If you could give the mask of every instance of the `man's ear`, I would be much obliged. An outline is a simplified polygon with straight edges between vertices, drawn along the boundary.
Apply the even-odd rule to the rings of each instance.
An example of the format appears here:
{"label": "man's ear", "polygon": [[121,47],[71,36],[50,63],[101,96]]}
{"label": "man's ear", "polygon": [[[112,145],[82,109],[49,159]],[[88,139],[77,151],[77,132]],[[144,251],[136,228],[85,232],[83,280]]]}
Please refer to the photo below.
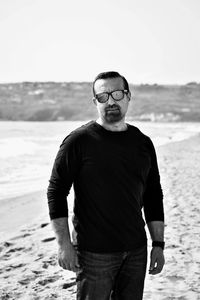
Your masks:
{"label": "man's ear", "polygon": [[97,101],[95,97],[92,98],[94,99],[92,99],[94,104],[97,105]]}
{"label": "man's ear", "polygon": [[131,98],[131,92],[129,91],[127,95],[130,102]]}

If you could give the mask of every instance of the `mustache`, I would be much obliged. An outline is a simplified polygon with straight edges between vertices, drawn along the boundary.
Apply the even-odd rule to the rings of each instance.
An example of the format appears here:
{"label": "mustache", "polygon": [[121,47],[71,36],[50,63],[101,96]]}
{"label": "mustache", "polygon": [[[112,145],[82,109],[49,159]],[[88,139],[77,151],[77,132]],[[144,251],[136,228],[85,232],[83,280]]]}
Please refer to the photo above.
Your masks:
{"label": "mustache", "polygon": [[120,107],[118,105],[114,104],[112,105],[110,105],[106,107],[106,110],[113,109],[120,109]]}

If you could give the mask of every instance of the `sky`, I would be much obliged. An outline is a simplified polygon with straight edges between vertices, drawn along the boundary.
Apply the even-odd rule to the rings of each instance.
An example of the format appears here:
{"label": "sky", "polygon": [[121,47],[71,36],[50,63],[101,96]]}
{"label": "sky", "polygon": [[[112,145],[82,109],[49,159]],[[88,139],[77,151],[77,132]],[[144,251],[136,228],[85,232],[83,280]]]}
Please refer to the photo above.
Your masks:
{"label": "sky", "polygon": [[200,0],[71,0],[0,0],[0,82],[43,81],[92,81],[99,72],[114,70],[119,72],[126,77],[129,82],[137,84],[145,83],[172,84],[183,84],[193,81],[200,82]]}

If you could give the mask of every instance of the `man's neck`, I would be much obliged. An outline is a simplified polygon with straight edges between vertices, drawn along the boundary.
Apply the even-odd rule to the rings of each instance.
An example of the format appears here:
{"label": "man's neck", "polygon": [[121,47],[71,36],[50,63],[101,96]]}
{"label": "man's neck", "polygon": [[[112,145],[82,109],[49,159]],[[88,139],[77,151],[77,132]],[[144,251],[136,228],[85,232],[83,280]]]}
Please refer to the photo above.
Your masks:
{"label": "man's neck", "polygon": [[126,124],[124,119],[118,122],[114,123],[109,123],[105,122],[100,118],[99,117],[96,121],[96,122],[107,130],[114,131],[126,131],[127,129],[127,124]]}

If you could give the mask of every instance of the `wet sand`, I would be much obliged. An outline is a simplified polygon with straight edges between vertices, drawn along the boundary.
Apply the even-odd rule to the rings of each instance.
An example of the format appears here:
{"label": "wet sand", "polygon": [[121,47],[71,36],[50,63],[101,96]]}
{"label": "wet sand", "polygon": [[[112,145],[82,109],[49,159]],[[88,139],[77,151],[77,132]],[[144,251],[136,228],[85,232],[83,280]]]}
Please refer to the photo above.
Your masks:
{"label": "wet sand", "polygon": [[[199,241],[200,231],[200,135],[185,140],[168,144],[157,148],[157,152],[164,194],[165,218],[165,233],[166,247],[165,252],[166,264],[162,273],[156,276],[147,274],[145,285],[144,300],[167,300],[174,299],[191,300],[200,299],[200,245]],[[47,209],[46,193],[43,191],[16,198],[0,203],[1,234],[0,253],[0,299],[67,299],[71,300],[75,299],[76,288],[75,281],[75,273],[63,270],[57,264],[57,246],[49,220]],[[72,194],[70,200],[70,210],[72,210]],[[151,248],[151,243],[149,239],[149,256]]]}

